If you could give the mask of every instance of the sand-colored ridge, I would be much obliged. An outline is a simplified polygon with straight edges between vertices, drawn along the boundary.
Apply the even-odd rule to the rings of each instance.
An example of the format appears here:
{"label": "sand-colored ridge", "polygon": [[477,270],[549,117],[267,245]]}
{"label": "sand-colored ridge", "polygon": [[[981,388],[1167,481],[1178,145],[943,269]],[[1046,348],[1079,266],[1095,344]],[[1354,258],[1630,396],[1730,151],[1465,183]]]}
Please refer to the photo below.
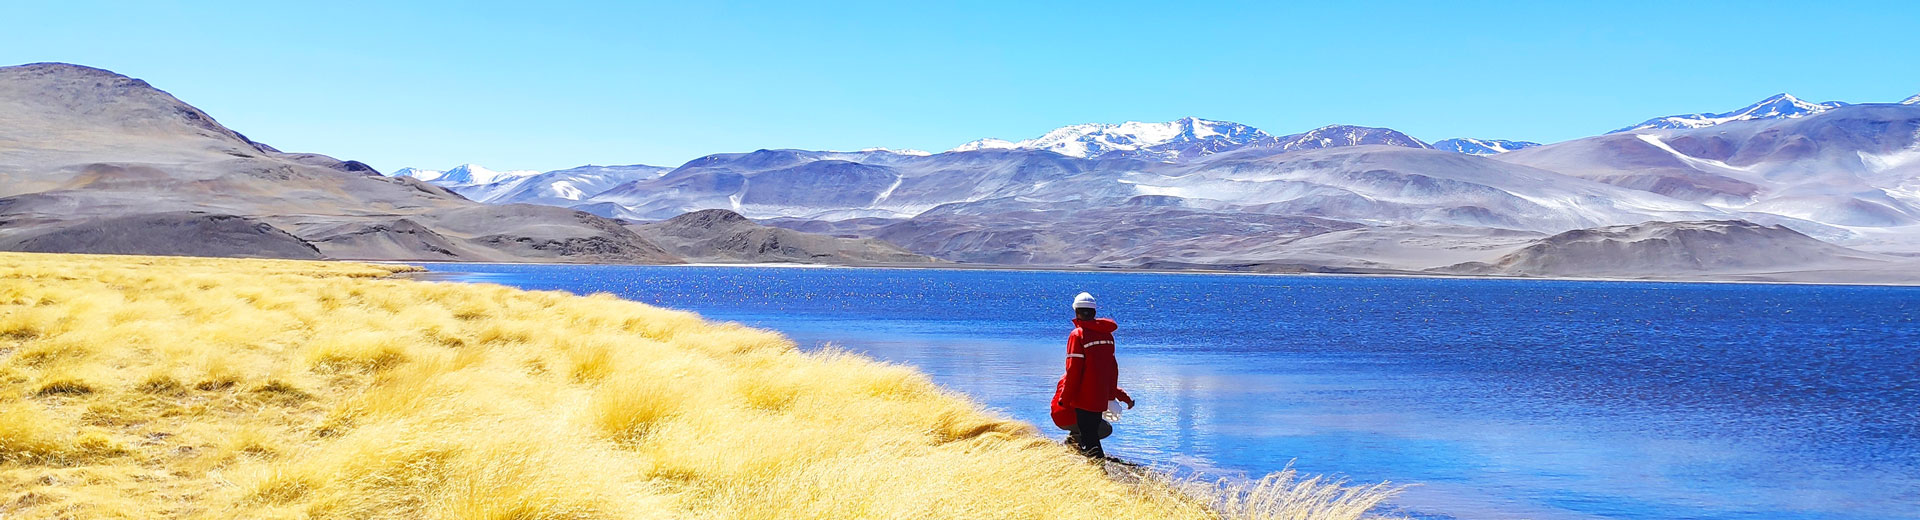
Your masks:
{"label": "sand-colored ridge", "polygon": [[1222,518],[1359,518],[1393,491],[1385,486],[1350,487],[1283,473],[1260,486],[1215,486],[1160,479],[1114,479],[1024,424],[997,415],[905,368],[839,352],[802,352],[781,335],[610,297],[524,291],[500,286],[393,279],[408,266],[302,261],[0,253],[0,515],[9,518],[459,518],[464,519],[753,518]]}

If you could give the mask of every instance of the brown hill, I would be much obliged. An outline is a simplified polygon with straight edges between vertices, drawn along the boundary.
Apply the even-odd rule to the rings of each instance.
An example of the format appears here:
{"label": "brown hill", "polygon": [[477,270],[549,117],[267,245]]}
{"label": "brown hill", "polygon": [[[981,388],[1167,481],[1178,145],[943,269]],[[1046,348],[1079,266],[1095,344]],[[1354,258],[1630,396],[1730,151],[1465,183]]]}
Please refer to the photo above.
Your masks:
{"label": "brown hill", "polygon": [[[0,248],[209,256],[321,257],[396,260],[461,260],[668,263],[680,260],[612,220],[560,208],[515,205],[485,206],[415,180],[383,177],[367,165],[316,154],[283,153],[221,125],[209,115],[140,80],[99,69],[66,64],[44,63],[0,68]],[[307,246],[291,248],[288,237]]]}

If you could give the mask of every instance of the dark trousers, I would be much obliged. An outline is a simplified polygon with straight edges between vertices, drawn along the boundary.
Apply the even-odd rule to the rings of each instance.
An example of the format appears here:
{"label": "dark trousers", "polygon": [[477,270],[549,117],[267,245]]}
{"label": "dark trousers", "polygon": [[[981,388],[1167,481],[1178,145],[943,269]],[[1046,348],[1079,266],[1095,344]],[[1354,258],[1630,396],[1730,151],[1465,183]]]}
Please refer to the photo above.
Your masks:
{"label": "dark trousers", "polygon": [[[1068,443],[1077,449],[1084,455],[1090,458],[1100,459],[1106,457],[1100,441],[1111,435],[1113,430],[1112,425],[1103,418],[1101,412],[1083,410],[1075,408],[1076,424],[1069,428]],[[1091,435],[1086,434],[1091,431]]]}

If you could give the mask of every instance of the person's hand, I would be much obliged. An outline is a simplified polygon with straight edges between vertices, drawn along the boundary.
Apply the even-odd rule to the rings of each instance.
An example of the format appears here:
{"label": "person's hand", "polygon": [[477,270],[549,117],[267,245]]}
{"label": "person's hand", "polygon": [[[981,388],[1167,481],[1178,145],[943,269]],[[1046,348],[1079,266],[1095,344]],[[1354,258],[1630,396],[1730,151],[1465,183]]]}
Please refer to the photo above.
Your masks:
{"label": "person's hand", "polygon": [[1129,396],[1122,395],[1120,400],[1127,405],[1128,409],[1132,409],[1135,405],[1135,401]]}

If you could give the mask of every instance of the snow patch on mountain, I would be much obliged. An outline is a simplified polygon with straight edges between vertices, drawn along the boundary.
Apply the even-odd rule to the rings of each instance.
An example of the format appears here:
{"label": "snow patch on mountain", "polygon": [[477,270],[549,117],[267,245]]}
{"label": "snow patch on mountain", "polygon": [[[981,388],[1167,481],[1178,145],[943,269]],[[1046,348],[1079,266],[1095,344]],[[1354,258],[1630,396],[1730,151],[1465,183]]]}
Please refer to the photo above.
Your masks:
{"label": "snow patch on mountain", "polygon": [[1849,103],[1834,101],[1815,103],[1804,101],[1789,94],[1781,93],[1735,111],[1713,114],[1691,114],[1667,116],[1648,120],[1639,124],[1615,130],[1609,133],[1618,133],[1648,130],[1690,129],[1707,127],[1731,122],[1764,119],[1788,119],[1804,117],[1847,105]]}
{"label": "snow patch on mountain", "polygon": [[1492,155],[1542,145],[1536,142],[1489,139],[1460,138],[1451,138],[1431,143],[1435,149],[1480,156]]}
{"label": "snow patch on mountain", "polygon": [[1656,135],[1646,134],[1638,134],[1634,137],[1654,147],[1695,168],[1716,173],[1741,172],[1750,170],[1750,167],[1739,167],[1730,165],[1722,161],[1695,157],[1677,150]]}
{"label": "snow patch on mountain", "polygon": [[1900,104],[1909,105],[1920,104],[1920,93],[1901,101]]}
{"label": "snow patch on mountain", "polygon": [[[1920,161],[1920,149],[1910,149],[1886,154],[1871,154],[1864,151],[1856,152],[1867,172],[1877,174],[1914,164]],[[1914,178],[1913,182],[1920,183],[1920,178]]]}

